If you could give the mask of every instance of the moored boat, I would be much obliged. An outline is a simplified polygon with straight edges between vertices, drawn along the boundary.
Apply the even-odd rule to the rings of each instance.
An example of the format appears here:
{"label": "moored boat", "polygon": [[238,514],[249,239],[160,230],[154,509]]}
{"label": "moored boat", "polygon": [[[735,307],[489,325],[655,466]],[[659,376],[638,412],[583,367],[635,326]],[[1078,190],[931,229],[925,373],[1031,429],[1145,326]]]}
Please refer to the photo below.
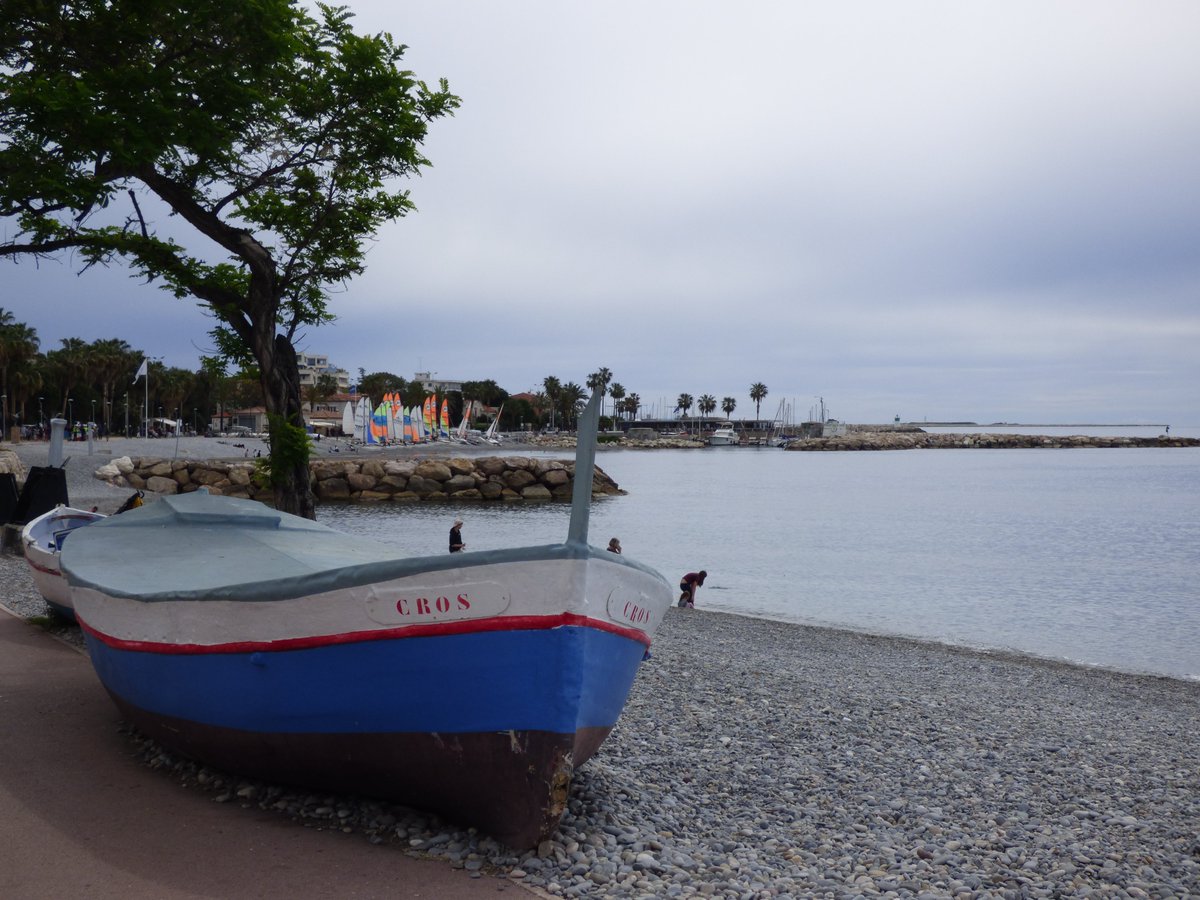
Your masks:
{"label": "moored boat", "polygon": [[59,506],[31,520],[21,530],[22,549],[36,587],[49,606],[61,616],[73,620],[75,616],[68,583],[62,575],[59,559],[61,550],[67,537],[77,529],[105,518],[103,514],[78,509],[67,506]]}
{"label": "moored boat", "polygon": [[740,443],[740,439],[735,430],[732,424],[723,424],[716,429],[708,436],[708,444],[711,446],[735,446]]}
{"label": "moored boat", "polygon": [[128,721],[166,746],[229,771],[279,781],[388,798],[474,824],[514,847],[530,847],[553,831],[565,807],[573,770],[594,754],[615,724],[656,627],[673,599],[670,588],[657,571],[586,543],[598,402],[590,405],[591,437],[577,452],[574,497],[567,540],[563,544],[401,559],[388,547],[246,501],[197,492],[169,497],[134,512],[99,523],[68,542],[62,563],[98,676]]}

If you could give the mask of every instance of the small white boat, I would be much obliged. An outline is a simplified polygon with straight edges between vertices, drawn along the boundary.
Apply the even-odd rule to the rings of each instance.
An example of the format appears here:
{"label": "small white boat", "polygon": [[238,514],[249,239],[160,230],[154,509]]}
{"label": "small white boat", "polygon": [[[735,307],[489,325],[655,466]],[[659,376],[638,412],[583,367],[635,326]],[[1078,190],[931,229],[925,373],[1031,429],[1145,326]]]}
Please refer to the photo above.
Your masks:
{"label": "small white boat", "polygon": [[710,446],[735,446],[740,443],[740,439],[735,430],[732,424],[726,424],[718,427],[708,438],[708,442]]}
{"label": "small white boat", "polygon": [[69,586],[61,572],[59,556],[64,542],[70,533],[76,529],[106,518],[103,514],[77,509],[67,506],[59,506],[27,522],[21,533],[23,551],[37,589],[51,608],[62,616],[74,620],[75,616]]}

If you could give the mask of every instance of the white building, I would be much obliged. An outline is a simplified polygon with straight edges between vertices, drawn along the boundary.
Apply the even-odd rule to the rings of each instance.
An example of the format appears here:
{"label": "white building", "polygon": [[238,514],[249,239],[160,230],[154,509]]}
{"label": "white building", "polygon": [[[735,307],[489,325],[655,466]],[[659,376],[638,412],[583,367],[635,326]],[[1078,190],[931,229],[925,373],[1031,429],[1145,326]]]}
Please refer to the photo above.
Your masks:
{"label": "white building", "polygon": [[463,382],[459,380],[448,379],[437,377],[437,373],[425,372],[415,372],[413,380],[420,383],[426,391],[434,392],[440,395],[450,392],[461,392]]}
{"label": "white building", "polygon": [[333,376],[337,383],[338,392],[347,392],[350,385],[350,377],[348,371],[336,367],[330,364],[327,356],[304,353],[298,353],[297,358],[300,380],[300,385],[302,389],[316,384],[317,380],[321,375],[326,374]]}

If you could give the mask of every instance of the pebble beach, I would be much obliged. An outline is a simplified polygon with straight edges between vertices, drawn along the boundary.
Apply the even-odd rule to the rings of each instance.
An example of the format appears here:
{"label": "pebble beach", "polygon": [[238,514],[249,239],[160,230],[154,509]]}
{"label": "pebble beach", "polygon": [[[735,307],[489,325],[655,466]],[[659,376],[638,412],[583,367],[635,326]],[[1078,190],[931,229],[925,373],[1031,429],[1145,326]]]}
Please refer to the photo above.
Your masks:
{"label": "pebble beach", "polygon": [[[183,760],[130,733],[151,778],[169,778],[231,808],[267,809],[304,827],[359,834],[383,851],[434,857],[467,871],[499,873],[542,895],[558,897],[1186,897],[1200,894],[1200,682],[1124,674],[1022,657],[729,615],[703,610],[703,590],[696,610],[669,609],[615,731],[597,755],[576,773],[568,810],[555,837],[519,854],[472,830],[424,813],[359,797],[332,796],[242,779]],[[0,602],[24,618],[47,613],[21,558],[7,552],[0,557]],[[86,480],[95,466],[68,464],[71,502],[111,511],[129,492]],[[59,627],[63,639],[82,647],[77,627]]]}

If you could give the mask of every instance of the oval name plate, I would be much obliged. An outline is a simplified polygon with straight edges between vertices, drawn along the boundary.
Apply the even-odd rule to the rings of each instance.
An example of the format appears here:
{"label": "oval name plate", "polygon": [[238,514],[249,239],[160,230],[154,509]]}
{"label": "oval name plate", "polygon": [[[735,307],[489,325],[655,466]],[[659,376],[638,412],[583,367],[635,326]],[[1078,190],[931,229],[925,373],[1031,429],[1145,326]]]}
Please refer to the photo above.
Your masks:
{"label": "oval name plate", "polygon": [[483,581],[431,586],[385,585],[373,586],[365,603],[366,614],[375,622],[385,625],[406,625],[461,621],[484,618],[502,614],[509,606],[510,598],[503,585],[492,581]]}
{"label": "oval name plate", "polygon": [[650,624],[653,618],[650,601],[643,594],[616,589],[610,593],[607,602],[607,613],[612,620],[645,631]]}

